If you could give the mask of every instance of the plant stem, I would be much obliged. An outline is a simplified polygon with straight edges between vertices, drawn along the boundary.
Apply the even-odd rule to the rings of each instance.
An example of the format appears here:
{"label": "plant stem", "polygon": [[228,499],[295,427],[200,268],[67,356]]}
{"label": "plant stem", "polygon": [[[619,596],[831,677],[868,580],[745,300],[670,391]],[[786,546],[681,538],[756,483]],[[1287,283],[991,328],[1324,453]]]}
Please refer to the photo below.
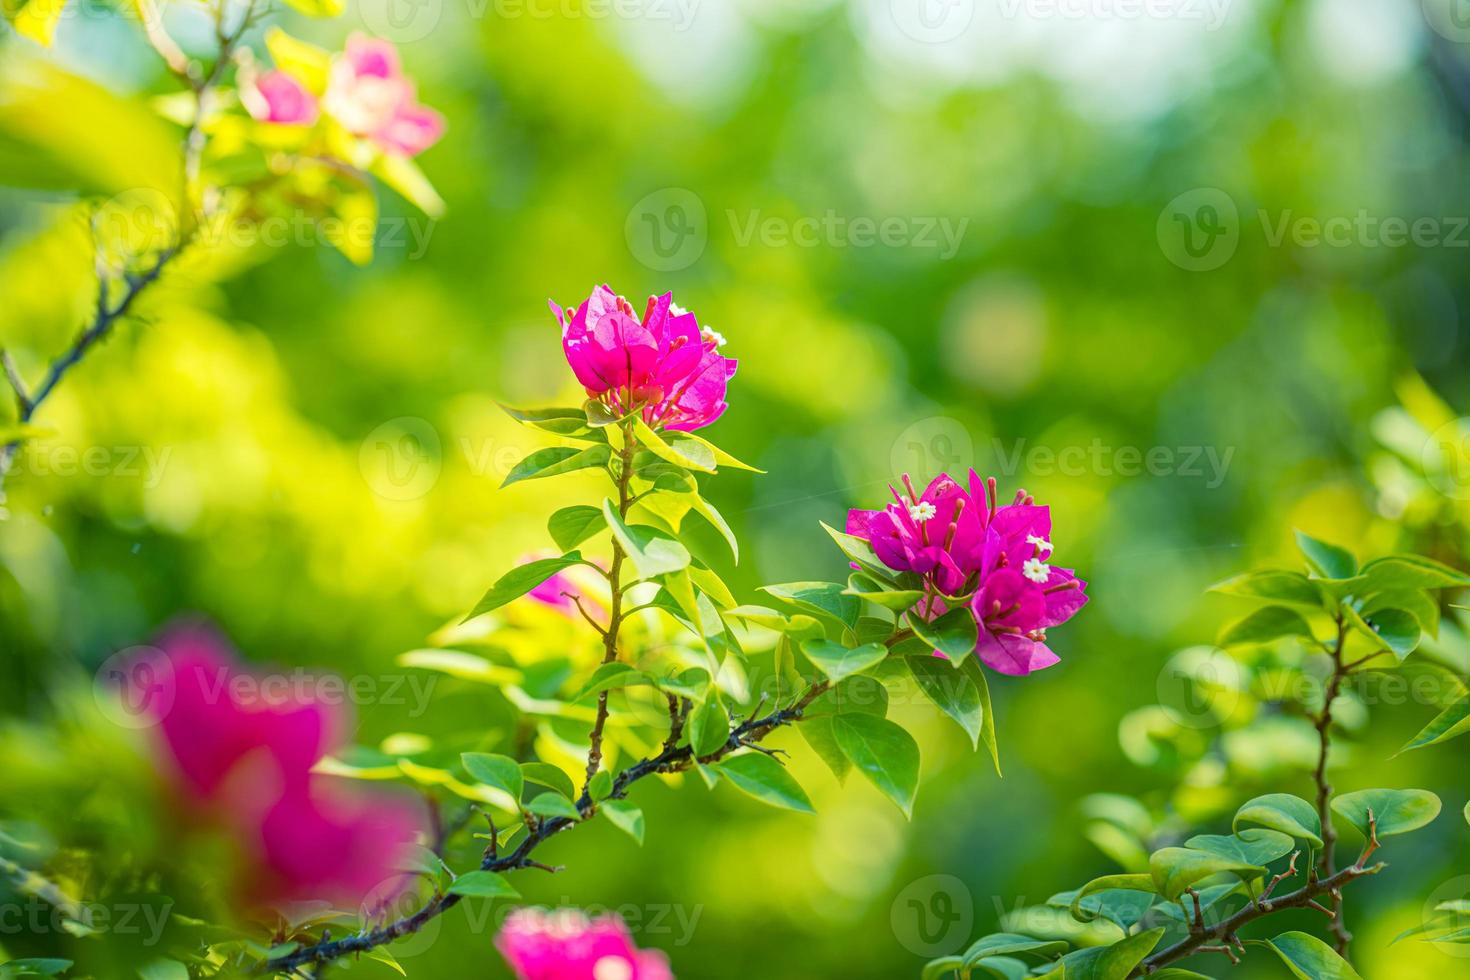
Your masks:
{"label": "plant stem", "polygon": [[[621,570],[626,554],[615,534],[612,541],[612,559],[608,577],[611,592],[609,625],[603,634],[604,652],[602,665],[616,661],[618,636],[624,616],[622,608],[624,590],[621,578]],[[633,457],[636,451],[636,443],[631,422],[622,424],[623,447],[619,455],[620,466],[616,479],[618,494],[618,515],[625,522],[631,505],[630,490]],[[585,798],[591,782],[601,765],[604,730],[608,715],[609,691],[599,693],[596,716],[589,740],[589,749],[583,793]]]}
{"label": "plant stem", "polygon": [[1213,927],[1186,937],[1174,945],[1151,956],[1128,974],[1129,978],[1146,976],[1162,967],[1201,951],[1202,946],[1232,939],[1240,928],[1255,920],[1281,910],[1311,907],[1316,897],[1323,894],[1337,893],[1342,886],[1358,878],[1376,874],[1386,865],[1380,863],[1370,867],[1350,866],[1327,878],[1314,877],[1299,890],[1273,900],[1250,902],[1238,912]]}
{"label": "plant stem", "polygon": [[[1337,836],[1332,820],[1330,805],[1333,789],[1328,780],[1327,769],[1331,744],[1332,708],[1348,670],[1344,664],[1343,655],[1347,630],[1346,619],[1340,614],[1337,619],[1337,637],[1330,654],[1333,662],[1333,670],[1325,689],[1322,710],[1314,720],[1319,738],[1319,750],[1314,780],[1317,789],[1316,804],[1322,828],[1323,845],[1316,866],[1316,878],[1321,879],[1331,878],[1335,872],[1335,851]],[[1344,921],[1342,895],[1335,888],[1331,893],[1333,915],[1330,928],[1335,940],[1335,948],[1340,955],[1347,957],[1352,937]]]}
{"label": "plant stem", "polygon": [[[337,940],[321,941],[268,961],[255,970],[256,974],[289,973],[307,964],[322,964],[346,955],[363,952],[416,932],[433,919],[457,905],[463,896],[455,894],[438,894],[413,913],[380,927]],[[776,729],[800,720],[805,709],[829,687],[825,681],[812,686],[793,704],[763,717],[750,720],[732,729],[726,745],[703,760],[714,761],[758,741]],[[502,857],[493,852],[483,859],[481,869],[499,873],[539,866],[531,857],[533,851],[546,840],[583,822],[565,817],[554,817],[536,823],[514,851]],[[614,780],[608,799],[623,799],[633,784],[653,774],[678,772],[689,767],[694,760],[691,746],[665,745],[658,755],[646,758],[619,773]],[[575,804],[585,820],[593,815],[594,805],[589,791],[585,789]]]}

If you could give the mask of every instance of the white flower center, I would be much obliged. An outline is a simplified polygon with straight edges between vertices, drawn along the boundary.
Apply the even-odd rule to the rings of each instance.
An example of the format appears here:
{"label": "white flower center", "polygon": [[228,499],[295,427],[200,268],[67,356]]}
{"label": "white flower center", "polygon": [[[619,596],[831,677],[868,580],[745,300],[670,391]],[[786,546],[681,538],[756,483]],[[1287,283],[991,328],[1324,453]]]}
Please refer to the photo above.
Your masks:
{"label": "white flower center", "polygon": [[1023,563],[1023,575],[1028,579],[1039,584],[1047,582],[1049,575],[1049,567],[1038,558],[1031,558]]}
{"label": "white flower center", "polygon": [[603,956],[594,963],[592,974],[594,980],[631,980],[634,975],[632,966],[627,959],[620,956]]}
{"label": "white flower center", "polygon": [[931,519],[936,515],[937,511],[936,507],[932,503],[925,501],[910,505],[908,509],[910,517],[917,523],[923,523]]}
{"label": "white flower center", "polygon": [[1027,535],[1026,542],[1049,555],[1053,549],[1052,543],[1048,540],[1042,537],[1035,535]]}

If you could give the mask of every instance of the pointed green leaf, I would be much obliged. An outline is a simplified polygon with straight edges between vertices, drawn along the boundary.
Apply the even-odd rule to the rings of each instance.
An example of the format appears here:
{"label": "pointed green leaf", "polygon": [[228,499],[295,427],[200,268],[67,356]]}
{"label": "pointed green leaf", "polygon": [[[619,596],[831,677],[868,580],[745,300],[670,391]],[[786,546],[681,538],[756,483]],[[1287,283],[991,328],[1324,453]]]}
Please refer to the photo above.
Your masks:
{"label": "pointed green leaf", "polygon": [[1162,927],[1125,937],[1112,945],[1088,947],[1065,955],[1052,970],[1042,975],[1045,980],[1125,980],[1158,944],[1165,931]]}
{"label": "pointed green leaf", "polygon": [[1079,921],[1086,922],[1096,918],[1101,909],[1087,907],[1086,899],[1099,893],[1112,891],[1155,894],[1155,888],[1152,876],[1147,874],[1118,874],[1100,877],[1086,884],[1074,894],[1069,905],[1070,914]]}
{"label": "pointed green leaf", "polygon": [[574,784],[565,771],[554,765],[542,762],[526,762],[521,764],[522,773],[525,780],[535,784],[552,789],[569,799],[575,798],[577,794]]}
{"label": "pointed green leaf", "polygon": [[1267,940],[1249,940],[1250,944],[1264,945],[1275,951],[1294,976],[1302,980],[1363,980],[1353,967],[1322,940],[1303,932],[1288,932]]}
{"label": "pointed green leaf", "polygon": [[569,447],[552,447],[536,451],[515,465],[501,485],[501,489],[525,480],[545,478],[584,469],[605,466],[611,457],[611,451],[606,445],[596,444],[585,448]]}
{"label": "pointed green leaf", "polygon": [[849,629],[855,628],[861,611],[861,600],[843,594],[843,586],[826,582],[797,582],[765,586],[761,590],[800,609]]}
{"label": "pointed green leaf", "polygon": [[572,700],[579,701],[593,694],[633,686],[652,684],[652,680],[648,675],[625,663],[615,661],[599,665],[582,689]]}
{"label": "pointed green leaf", "polygon": [[1349,608],[1343,607],[1347,620],[1361,633],[1367,636],[1383,651],[1392,653],[1400,663],[1418,646],[1421,638],[1421,629],[1418,619],[1406,610],[1389,608],[1377,610],[1368,617],[1361,616]]}
{"label": "pointed green leaf", "polygon": [[1376,834],[1380,839],[1417,830],[1433,821],[1441,811],[1442,803],[1435,793],[1423,790],[1370,789],[1336,796],[1331,802],[1333,812],[1344,818],[1366,838],[1368,837],[1370,811],[1376,824]]}
{"label": "pointed green leaf", "polygon": [[1258,570],[1235,576],[1211,586],[1209,590],[1226,594],[1319,608],[1324,605],[1324,595],[1319,587],[1300,572],[1281,570]]}
{"label": "pointed green leaf", "polygon": [[838,745],[851,762],[886,796],[894,802],[910,819],[919,781],[920,757],[919,747],[910,734],[900,726],[883,718],[857,713],[835,715],[832,720],[833,731]]}
{"label": "pointed green leaf", "polygon": [[520,765],[512,758],[502,755],[486,753],[467,752],[461,754],[461,761],[468,774],[478,782],[504,791],[515,801],[519,801],[522,795],[524,783]]}
{"label": "pointed green leaf", "polygon": [[722,699],[716,690],[711,692],[704,702],[695,706],[689,717],[691,748],[697,758],[703,758],[716,752],[726,745],[730,737],[730,719]]}
{"label": "pointed green leaf", "polygon": [[613,825],[634,839],[639,846],[643,845],[645,833],[645,821],[643,813],[640,808],[624,800],[610,800],[599,805],[599,809]]}
{"label": "pointed green leaf", "polygon": [[838,682],[849,676],[860,673],[878,664],[887,656],[888,650],[883,644],[873,643],[850,649],[840,644],[825,640],[807,640],[800,645],[805,656],[833,682]]}
{"label": "pointed green leaf", "polygon": [[1288,794],[1277,793],[1260,796],[1246,803],[1238,810],[1233,822],[1233,829],[1238,832],[1242,824],[1255,825],[1282,832],[1295,838],[1308,841],[1315,848],[1322,848],[1320,816],[1313,805],[1302,799]]}
{"label": "pointed green leaf", "polygon": [[1373,560],[1363,565],[1362,574],[1368,578],[1368,587],[1373,591],[1382,591],[1402,589],[1435,589],[1470,585],[1470,576],[1456,569],[1423,556],[1413,555],[1395,555]]}
{"label": "pointed green leaf", "polygon": [[775,759],[762,753],[752,752],[731,756],[716,763],[712,767],[743,792],[769,805],[807,813],[815,812],[805,792],[787,770]]}
{"label": "pointed green leaf", "polygon": [[961,607],[950,610],[932,621],[928,621],[911,610],[907,616],[907,621],[917,636],[932,648],[945,656],[953,666],[957,666],[974,652],[978,639],[978,631],[974,616],[968,608]]}
{"label": "pointed green leaf", "polygon": [[520,894],[505,878],[494,872],[483,870],[475,870],[460,875],[447,889],[448,893],[471,897],[508,898],[519,898]]}
{"label": "pointed green leaf", "polygon": [[1443,742],[1470,731],[1470,695],[1466,695],[1453,703],[1445,709],[1400,750],[1400,754],[1412,750]]}
{"label": "pointed green leaf", "polygon": [[692,560],[688,551],[681,543],[668,537],[653,533],[653,529],[641,526],[629,526],[620,517],[612,501],[606,499],[603,504],[603,514],[613,534],[634,566],[640,579],[646,579],[683,570],[689,566]]}
{"label": "pointed green leaf", "polygon": [[1011,933],[997,933],[983,937],[970,946],[964,953],[963,960],[967,963],[974,963],[982,959],[996,956],[1031,955],[1044,958],[1066,952],[1068,945],[1065,941],[1039,939],[1029,936]]}
{"label": "pointed green leaf", "polygon": [[600,508],[584,505],[576,505],[558,510],[549,518],[548,531],[554,542],[564,551],[574,548],[606,528],[606,521]]}
{"label": "pointed green leaf", "polygon": [[1320,541],[1299,531],[1295,531],[1298,546],[1312,568],[1323,577],[1329,579],[1351,579],[1357,572],[1357,563],[1352,553],[1339,546]]}
{"label": "pointed green leaf", "polygon": [[474,609],[462,622],[466,622],[478,616],[498,608],[524,595],[560,571],[582,562],[580,552],[572,551],[563,556],[536,560],[520,565],[504,575],[488,590]]}
{"label": "pointed green leaf", "polygon": [[1222,857],[1205,851],[1178,847],[1167,847],[1153,853],[1148,862],[1157,892],[1172,901],[1198,883],[1217,874],[1230,873],[1245,879],[1260,877],[1266,873],[1263,867]]}
{"label": "pointed green leaf", "polygon": [[972,742],[972,748],[978,748],[985,716],[979,691],[966,673],[954,671],[944,659],[930,655],[906,657],[905,661],[918,686],[943,712],[960,725]]}
{"label": "pointed green leaf", "polygon": [[716,459],[712,448],[701,440],[692,439],[682,432],[667,431],[661,434],[654,431],[640,417],[634,416],[633,429],[639,444],[660,458],[677,466],[700,472],[711,473],[716,472]]}

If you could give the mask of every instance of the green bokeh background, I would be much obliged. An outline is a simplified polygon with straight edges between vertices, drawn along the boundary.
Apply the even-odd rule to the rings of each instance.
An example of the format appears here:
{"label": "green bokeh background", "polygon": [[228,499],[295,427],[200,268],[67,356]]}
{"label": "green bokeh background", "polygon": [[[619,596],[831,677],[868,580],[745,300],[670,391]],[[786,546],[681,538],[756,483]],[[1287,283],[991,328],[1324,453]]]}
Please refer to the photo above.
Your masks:
{"label": "green bokeh background", "polygon": [[[512,462],[545,443],[495,408],[577,400],[545,299],[574,302],[603,280],[635,300],[664,289],[722,333],[740,364],[726,417],[705,434],[769,473],[722,475],[707,487],[745,544],[736,568],[711,534],[704,551],[744,598],[763,582],[840,577],[845,566],[817,524],[881,501],[897,471],[976,468],[1053,506],[1057,557],[1090,579],[1091,605],[1051,639],[1063,663],[1031,678],[993,682],[1006,777],[998,780],[955,727],[910,708],[924,748],[923,786],[912,824],[857,779],[842,789],[795,737],[785,741],[820,813],[800,818],[695,785],[642,787],[650,840],[641,851],[606,825],[579,830],[547,848],[564,873],[525,881],[532,900],[635,908],[642,942],[668,949],[679,977],[912,976],[923,960],[911,898],[937,912],[936,887],[973,915],[943,934],[951,949],[995,926],[1000,915],[1113,869],[1081,835],[1084,794],[1164,790],[1170,776],[1129,762],[1116,734],[1126,712],[1174,695],[1165,665],[1174,650],[1208,640],[1239,607],[1203,588],[1254,563],[1290,563],[1293,526],[1368,553],[1419,547],[1464,568],[1463,500],[1382,448],[1383,412],[1402,402],[1424,422],[1438,413],[1419,378],[1455,407],[1470,404],[1464,323],[1470,42],[1433,0],[1235,0],[1165,16],[1073,17],[1044,6],[808,0],[576,2],[423,0],[353,7],[337,22],[282,17],[285,27],[334,48],[351,28],[395,38],[425,100],[449,117],[448,136],[419,160],[450,207],[434,224],[385,191],[383,237],[367,269],[311,242],[229,250],[173,273],[127,326],[70,378],[40,417],[57,435],[23,457],[0,538],[0,704],[13,718],[45,719],[58,687],[189,610],[213,617],[250,658],[381,678],[523,554],[546,546],[544,518],[594,492],[592,477],[496,489]],[[1416,703],[1382,708],[1341,788],[1423,785],[1445,798],[1446,815],[1388,856],[1394,867],[1349,902],[1367,977],[1467,976],[1467,962],[1415,943],[1385,949],[1438,887],[1470,873],[1469,778],[1457,743],[1386,761],[1435,711]],[[0,190],[0,337],[31,375],[66,343],[91,301],[88,260],[63,192]],[[95,9],[63,21],[54,59],[138,98],[170,90],[130,23]],[[406,965],[420,976],[505,975],[483,921],[455,914]],[[1277,226],[1356,215],[1436,222],[1441,244],[1274,242]],[[358,711],[360,743],[436,722],[372,704]],[[64,447],[108,447],[103,473],[67,473]],[[1198,260],[1184,248],[1216,220],[1227,232]],[[1232,976],[1285,975],[1259,952]],[[471,713],[473,692],[444,690],[446,714]],[[1152,472],[1128,473],[1130,451],[1158,450]],[[887,244],[853,234],[854,219],[890,229]],[[199,22],[182,8],[170,23],[187,39]],[[29,45],[6,37],[0,60]]]}

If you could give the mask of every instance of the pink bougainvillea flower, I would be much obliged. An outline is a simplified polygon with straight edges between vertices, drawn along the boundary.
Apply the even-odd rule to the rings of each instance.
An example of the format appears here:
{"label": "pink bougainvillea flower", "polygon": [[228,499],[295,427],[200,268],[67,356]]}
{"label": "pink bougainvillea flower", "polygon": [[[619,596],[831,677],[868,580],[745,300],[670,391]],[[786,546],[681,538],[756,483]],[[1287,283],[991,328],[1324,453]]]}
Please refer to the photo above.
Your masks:
{"label": "pink bougainvillea flower", "polygon": [[191,824],[209,826],[224,832],[240,850],[242,871],[234,889],[245,908],[281,908],[293,903],[325,901],[338,908],[358,908],[366,901],[387,901],[410,881],[400,872],[415,840],[427,828],[426,815],[418,802],[387,794],[359,795],[345,791],[337,778],[313,774],[312,767],[346,737],[348,724],[334,705],[316,695],[315,680],[302,674],[253,675],[241,670],[228,646],[216,633],[199,625],[168,630],[147,658],[119,675],[126,679],[121,693],[130,705],[141,706],[153,723],[160,765]]}
{"label": "pink bougainvillea flower", "polygon": [[695,316],[672,302],[670,293],[650,298],[641,321],[626,299],[602,284],[570,315],[554,302],[549,304],[561,327],[565,354],[572,370],[588,394],[620,416],[639,408],[648,425],[686,432],[706,426],[718,419],[728,407],[725,398],[728,381],[735,374],[737,362],[718,353],[725,339],[707,326],[702,331]]}
{"label": "pink bougainvillea flower", "polygon": [[287,125],[310,125],[317,120],[319,113],[318,101],[297,79],[282,71],[273,70],[241,84],[239,97],[252,117],[263,122]]}
{"label": "pink bougainvillea flower", "polygon": [[972,469],[967,489],[947,475],[938,476],[920,495],[907,475],[903,476],[904,492],[892,490],[896,502],[879,511],[851,510],[847,518],[846,532],[869,542],[880,561],[889,568],[918,575],[926,596],[911,611],[930,620],[963,601],[975,616],[978,628],[977,656],[990,667],[1004,674],[1025,675],[1059,662],[1046,643],[1046,629],[1068,621],[1087,601],[1086,584],[1072,570],[1052,565],[1050,508],[1035,505],[1031,497],[1020,490],[1011,504],[997,507],[995,479],[982,482]]}
{"label": "pink bougainvillea flower", "polygon": [[637,949],[627,928],[621,919],[612,916],[590,919],[579,911],[565,909],[552,911],[525,907],[511,914],[496,937],[495,944],[520,980],[674,980],[663,952]]}
{"label": "pink bougainvillea flower", "polygon": [[355,33],[348,38],[345,50],[332,64],[327,89],[322,101],[324,111],[351,133],[371,140],[386,152],[411,157],[424,151],[441,137],[445,128],[443,116],[418,103],[413,82],[403,73],[398,54],[391,42]]}
{"label": "pink bougainvillea flower", "polygon": [[[582,608],[588,616],[606,623],[606,581],[598,572],[582,564],[559,571],[529,591],[526,597],[532,601],[555,610],[580,623],[584,621],[575,599],[580,598]],[[516,564],[552,557],[553,553],[539,552],[523,556]]]}

